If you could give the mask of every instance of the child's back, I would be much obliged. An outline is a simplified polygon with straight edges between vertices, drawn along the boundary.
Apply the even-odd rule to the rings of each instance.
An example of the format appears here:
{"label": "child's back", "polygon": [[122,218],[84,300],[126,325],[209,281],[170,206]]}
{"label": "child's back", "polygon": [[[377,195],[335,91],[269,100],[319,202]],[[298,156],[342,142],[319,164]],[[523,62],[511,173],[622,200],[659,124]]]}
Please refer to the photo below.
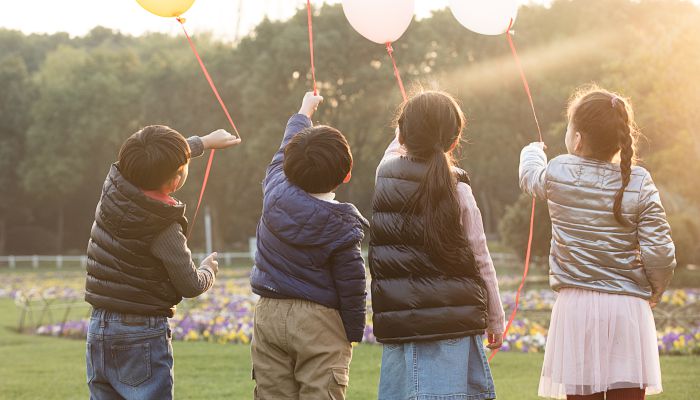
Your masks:
{"label": "child's back", "polygon": [[97,208],[87,251],[88,255],[85,300],[94,307],[88,328],[86,360],[88,385],[92,398],[172,398],[174,385],[171,334],[167,318],[174,315],[176,305],[185,297],[194,297],[209,289],[213,284],[218,267],[214,255],[207,257],[199,268],[192,262],[186,239],[185,205],[169,196],[186,181],[188,163],[191,156],[200,156],[205,148],[222,148],[237,144],[239,140],[224,131],[218,131],[202,138],[192,137],[187,141],[177,132],[165,126],[148,126],[131,136],[121,147],[118,163],[112,165],[105,181]]}
{"label": "child's back", "polygon": [[301,110],[288,121],[281,147],[272,160],[263,183],[263,210],[257,233],[257,252],[251,276],[251,287],[261,298],[256,306],[252,350],[256,399],[343,398],[349,379],[349,365],[352,351],[350,342],[361,342],[364,333],[366,306],[365,270],[361,252],[361,243],[368,223],[352,204],[335,202],[333,190],[349,179],[352,162],[352,157],[346,140],[338,130],[325,126],[312,127],[310,117],[321,98],[307,93]]}
{"label": "child's back", "polygon": [[[557,157],[548,163],[541,143],[532,143],[521,152],[520,185],[525,192],[547,201],[552,222],[552,237],[550,259],[550,284],[559,294],[552,311],[539,390],[542,397],[602,399],[641,399],[662,390],[655,324],[651,309],[659,300],[670,281],[675,265],[675,250],[658,192],[648,172],[643,168],[633,166],[636,134],[632,110],[627,101],[605,90],[594,88],[578,93],[570,103],[566,145],[570,154]],[[619,163],[613,161],[619,155]]]}
{"label": "child's back", "polygon": [[383,345],[378,395],[380,399],[496,399],[494,384],[485,355],[482,334],[487,333],[490,349],[500,348],[504,326],[504,315],[494,266],[489,253],[480,213],[466,174],[455,166],[452,152],[459,144],[466,120],[456,100],[446,92],[426,91],[413,96],[402,104],[398,113],[396,138],[389,146],[377,169],[369,257],[372,287],[374,334]]}
{"label": "child's back", "polygon": [[[358,247],[364,236],[365,220],[352,204],[326,201],[309,194],[286,179],[281,164],[282,160],[277,158],[278,164],[273,160],[264,183],[263,211],[257,231],[257,243],[258,249],[251,279],[254,292],[264,297],[306,299],[334,308],[340,308],[338,293],[343,287],[336,287],[336,279],[340,283],[365,277],[355,268],[349,276],[341,271],[336,277],[333,270],[338,267],[339,260],[332,258],[338,250]],[[302,116],[296,115],[290,121],[287,132],[298,133],[306,127]]]}
{"label": "child's back", "polygon": [[[106,308],[113,311],[135,314],[170,317],[174,315],[175,307],[182,299],[170,280],[161,260],[155,257],[150,250],[157,237],[173,224],[178,224],[183,232],[187,230],[187,221],[184,216],[185,208],[183,203],[168,206],[148,197],[123,177],[116,165],[112,165],[108,176],[104,184],[100,201],[97,207],[88,248],[86,292],[85,298],[94,308]],[[119,259],[117,268],[114,261]]]}
{"label": "child's back", "polygon": [[546,164],[543,152],[533,145],[524,150],[522,156],[521,185],[525,191],[547,200],[552,221],[552,236],[550,266],[550,284],[555,291],[563,287],[575,287],[613,293],[622,293],[649,299],[653,292],[660,294],[667,285],[675,265],[674,248],[657,189],[647,171],[643,167],[633,166],[621,205],[622,214],[630,223],[626,225],[619,224],[613,213],[614,194],[622,185],[620,166],[615,164],[568,154],[557,157],[550,161],[542,178],[545,184],[529,175],[539,170],[536,166]]}

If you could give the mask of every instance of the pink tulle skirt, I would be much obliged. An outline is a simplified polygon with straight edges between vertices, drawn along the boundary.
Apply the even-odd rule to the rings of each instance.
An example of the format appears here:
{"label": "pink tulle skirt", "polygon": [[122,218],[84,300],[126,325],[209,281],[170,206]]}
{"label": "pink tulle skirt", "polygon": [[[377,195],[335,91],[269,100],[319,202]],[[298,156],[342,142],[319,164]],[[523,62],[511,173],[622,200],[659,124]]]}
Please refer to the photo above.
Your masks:
{"label": "pink tulle skirt", "polygon": [[588,395],[613,389],[630,388],[645,388],[648,395],[660,393],[662,389],[658,349],[655,324],[650,306],[646,300],[632,296],[611,294],[579,289],[567,288],[561,290],[554,305],[546,344],[545,357],[538,393],[542,397],[565,399],[567,395]]}

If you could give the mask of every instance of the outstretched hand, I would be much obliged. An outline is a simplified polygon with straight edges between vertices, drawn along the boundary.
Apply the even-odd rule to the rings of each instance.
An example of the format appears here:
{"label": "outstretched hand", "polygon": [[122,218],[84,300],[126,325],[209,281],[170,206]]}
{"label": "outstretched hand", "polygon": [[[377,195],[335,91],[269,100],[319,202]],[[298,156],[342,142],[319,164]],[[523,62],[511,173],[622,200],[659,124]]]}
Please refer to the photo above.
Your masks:
{"label": "outstretched hand", "polygon": [[305,115],[310,118],[311,118],[313,114],[316,110],[319,104],[323,101],[323,97],[319,95],[316,95],[312,92],[307,92],[304,97],[302,103],[301,107],[299,111],[299,114]]}
{"label": "outstretched hand", "polygon": [[201,266],[204,267],[208,267],[213,273],[216,276],[218,273],[219,268],[218,267],[218,263],[217,259],[218,253],[214,252],[208,256],[202,261]]}
{"label": "outstretched hand", "polygon": [[236,146],[241,143],[241,139],[223,129],[219,129],[201,138],[205,149],[224,149],[230,147]]}

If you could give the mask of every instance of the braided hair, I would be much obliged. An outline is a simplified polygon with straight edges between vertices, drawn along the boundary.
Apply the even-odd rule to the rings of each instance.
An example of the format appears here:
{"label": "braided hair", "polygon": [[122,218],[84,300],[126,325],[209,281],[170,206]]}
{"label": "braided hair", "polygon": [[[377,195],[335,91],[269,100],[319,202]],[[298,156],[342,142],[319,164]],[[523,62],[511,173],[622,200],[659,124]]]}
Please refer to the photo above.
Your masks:
{"label": "braided hair", "polygon": [[629,221],[624,218],[622,210],[622,203],[625,190],[630,181],[632,165],[636,162],[636,146],[639,133],[635,123],[632,109],[629,100],[617,94],[595,86],[583,87],[576,92],[570,101],[568,111],[569,119],[575,129],[581,135],[584,148],[584,156],[604,161],[611,161],[619,152],[619,158],[622,184],[616,193],[614,199],[613,211],[615,219],[623,226],[630,226]]}

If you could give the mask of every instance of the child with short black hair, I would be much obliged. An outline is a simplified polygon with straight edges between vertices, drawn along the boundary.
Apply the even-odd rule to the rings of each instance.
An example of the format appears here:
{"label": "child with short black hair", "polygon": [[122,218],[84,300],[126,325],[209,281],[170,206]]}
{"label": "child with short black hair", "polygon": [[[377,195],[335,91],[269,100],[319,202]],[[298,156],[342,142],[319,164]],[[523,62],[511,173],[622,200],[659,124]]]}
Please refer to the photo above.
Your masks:
{"label": "child with short black hair", "polygon": [[361,253],[361,243],[368,223],[352,204],[336,202],[333,191],[341,184],[349,181],[352,164],[352,155],[346,139],[337,129],[326,126],[312,126],[311,118],[322,97],[307,92],[299,112],[289,119],[279,151],[274,155],[263,184],[263,213],[257,230],[257,254],[251,277],[252,288],[261,298],[256,306],[252,347],[253,376],[256,382],[255,399],[343,399],[348,385],[349,365],[352,353],[351,342],[361,342],[364,332],[366,305],[365,268]]}
{"label": "child with short black hair", "polygon": [[187,177],[189,158],[202,155],[204,149],[237,146],[241,140],[221,129],[203,137],[192,137],[187,140],[176,131],[166,126],[152,125],[139,130],[124,142],[119,153],[119,161],[110,167],[96,211],[87,251],[88,258],[85,300],[93,306],[87,337],[86,363],[88,385],[92,399],[128,398],[172,399],[174,387],[172,337],[167,318],[174,316],[176,305],[185,297],[197,297],[213,285],[218,269],[215,252],[207,257],[198,269],[193,262],[186,238],[187,223],[184,204],[169,196],[184,184]]}
{"label": "child with short black hair", "polygon": [[298,186],[308,193],[325,193],[334,191],[338,186],[338,182],[347,182],[350,178],[353,161],[348,142],[340,131],[332,127],[322,125],[315,127],[309,128],[301,132],[292,139],[284,149],[284,171],[290,182]]}

